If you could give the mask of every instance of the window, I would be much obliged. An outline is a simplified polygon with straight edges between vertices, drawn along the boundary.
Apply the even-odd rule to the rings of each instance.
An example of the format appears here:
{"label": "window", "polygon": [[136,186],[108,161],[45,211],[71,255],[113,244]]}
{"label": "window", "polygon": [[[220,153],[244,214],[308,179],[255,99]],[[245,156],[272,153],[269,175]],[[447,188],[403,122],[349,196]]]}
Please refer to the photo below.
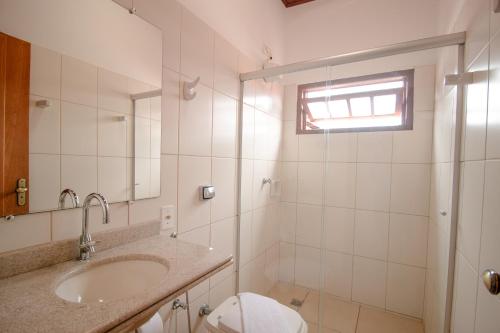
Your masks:
{"label": "window", "polygon": [[331,132],[393,131],[398,130],[409,130],[413,128],[413,80],[414,70],[406,70],[359,77],[299,85],[298,90],[298,101],[297,134],[303,134]]}

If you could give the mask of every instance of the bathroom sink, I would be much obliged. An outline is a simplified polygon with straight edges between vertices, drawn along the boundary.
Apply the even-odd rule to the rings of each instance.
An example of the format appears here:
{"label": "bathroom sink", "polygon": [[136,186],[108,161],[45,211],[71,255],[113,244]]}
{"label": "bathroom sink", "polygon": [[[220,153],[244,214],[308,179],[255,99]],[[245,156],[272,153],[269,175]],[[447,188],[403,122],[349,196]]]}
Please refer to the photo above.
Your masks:
{"label": "bathroom sink", "polygon": [[127,258],[129,257],[98,262],[88,267],[73,272],[67,275],[57,286],[55,290],[56,295],[63,299],[71,302],[80,303],[103,302],[123,299],[137,295],[149,289],[160,285],[167,275],[168,267],[166,263],[154,258]]}

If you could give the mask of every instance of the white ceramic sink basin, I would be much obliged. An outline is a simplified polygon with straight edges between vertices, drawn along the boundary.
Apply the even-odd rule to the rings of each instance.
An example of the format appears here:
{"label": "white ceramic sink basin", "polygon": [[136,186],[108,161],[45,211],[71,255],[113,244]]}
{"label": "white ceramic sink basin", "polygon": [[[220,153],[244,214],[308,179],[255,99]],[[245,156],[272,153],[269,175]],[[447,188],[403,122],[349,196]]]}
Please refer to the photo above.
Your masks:
{"label": "white ceramic sink basin", "polygon": [[123,258],[99,262],[89,267],[69,274],[56,288],[55,293],[61,298],[71,302],[81,303],[102,302],[117,300],[134,296],[146,291],[146,290],[159,285],[166,277],[168,270],[167,264],[151,258]]}

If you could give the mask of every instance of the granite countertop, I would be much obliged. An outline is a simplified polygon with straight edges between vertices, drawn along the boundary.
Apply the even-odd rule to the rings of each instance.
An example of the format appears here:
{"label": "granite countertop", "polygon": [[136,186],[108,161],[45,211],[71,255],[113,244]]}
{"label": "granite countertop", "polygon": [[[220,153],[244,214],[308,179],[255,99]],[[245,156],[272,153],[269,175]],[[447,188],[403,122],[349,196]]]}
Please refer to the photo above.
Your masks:
{"label": "granite countertop", "polygon": [[[166,235],[158,235],[96,253],[87,263],[73,260],[0,280],[0,332],[93,332],[120,331],[124,322],[140,324],[160,306],[180,294],[189,286],[193,286],[231,264],[232,258],[200,246],[173,239]],[[154,286],[141,294],[121,300],[89,303],[83,304],[68,302],[55,295],[55,287],[71,272],[92,267],[102,261],[113,261],[113,258],[126,259],[133,259],[139,256],[157,257],[158,261],[168,262],[168,274],[159,286]]]}

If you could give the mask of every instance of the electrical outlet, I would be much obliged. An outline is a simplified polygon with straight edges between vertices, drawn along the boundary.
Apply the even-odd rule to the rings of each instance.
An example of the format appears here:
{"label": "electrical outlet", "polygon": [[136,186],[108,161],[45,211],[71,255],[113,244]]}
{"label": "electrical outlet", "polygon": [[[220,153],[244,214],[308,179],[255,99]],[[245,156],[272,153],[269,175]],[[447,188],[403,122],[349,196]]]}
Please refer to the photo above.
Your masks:
{"label": "electrical outlet", "polygon": [[161,229],[164,230],[175,228],[176,224],[176,211],[175,206],[171,205],[169,205],[161,207]]}

